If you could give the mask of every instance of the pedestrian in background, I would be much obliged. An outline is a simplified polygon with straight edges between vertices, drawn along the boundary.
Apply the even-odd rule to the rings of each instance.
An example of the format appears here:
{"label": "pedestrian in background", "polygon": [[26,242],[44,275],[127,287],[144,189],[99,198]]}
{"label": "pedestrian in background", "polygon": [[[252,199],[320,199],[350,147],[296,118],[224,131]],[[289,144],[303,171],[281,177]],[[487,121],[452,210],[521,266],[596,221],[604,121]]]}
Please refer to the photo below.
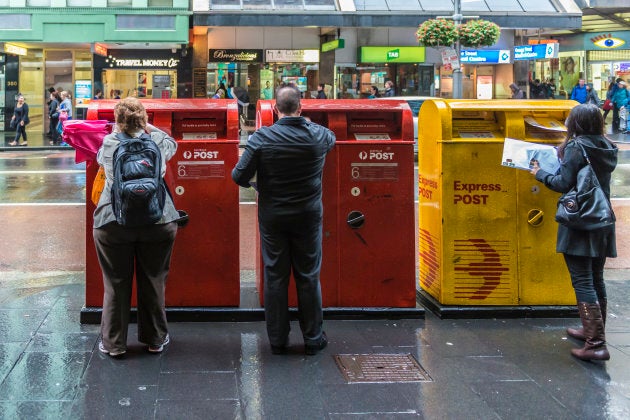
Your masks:
{"label": "pedestrian in background", "polygon": [[612,96],[613,110],[613,115],[612,126],[613,132],[620,132],[620,110],[625,109],[628,104],[630,99],[630,95],[627,89],[626,82],[618,78],[617,88],[614,92]]}
{"label": "pedestrian in background", "polygon": [[583,105],[586,101],[587,97],[587,92],[585,84],[585,79],[579,79],[578,83],[573,89],[570,96],[570,99],[578,102]]}
{"label": "pedestrian in background", "polygon": [[544,85],[547,93],[546,92],[546,97],[549,99],[555,99],[556,88],[555,79],[551,78],[546,81]]}
{"label": "pedestrian in background", "polygon": [[385,82],[385,92],[383,96],[386,97],[392,97],[396,96],[396,92],[395,91],[393,82],[390,80],[389,80]]}
{"label": "pedestrian in background", "polygon": [[607,107],[605,103],[603,117],[605,121],[610,111],[613,107],[612,99],[616,90],[618,88],[617,83],[623,79],[618,78],[615,82],[615,78],[610,78],[608,88],[606,94],[606,100],[609,104]]}
{"label": "pedestrian in background", "polygon": [[[606,360],[610,358],[605,339],[605,322],[607,310],[607,297],[604,279],[604,267],[607,257],[617,257],[615,229],[614,225],[604,227],[591,231],[574,229],[558,224],[556,251],[563,254],[576,296],[582,327],[578,329],[567,328],[568,335],[584,341],[584,347],[571,350],[572,355],[583,360]],[[565,140],[558,148],[558,156],[562,164],[556,174],[551,174],[539,168],[535,161],[531,172],[537,180],[553,191],[565,193],[572,189],[577,181],[577,174],[587,163],[578,142],[583,146],[605,194],[610,200],[610,185],[611,175],[617,164],[617,147],[604,136],[604,126],[602,114],[597,106],[590,104],[583,104],[572,109],[566,121],[567,135]]]}
{"label": "pedestrian in background", "polygon": [[318,92],[316,98],[317,99],[327,99],[327,97],[324,90],[325,89],[325,85],[324,83],[320,83],[319,85],[318,83]]}
{"label": "pedestrian in background", "polygon": [[49,142],[50,145],[60,145],[60,136],[57,127],[59,123],[59,107],[61,100],[59,95],[56,90],[50,93],[49,114],[49,128],[51,136],[51,140]]}
{"label": "pedestrian in background", "polygon": [[380,98],[381,96],[380,94],[377,86],[372,85],[370,88],[370,94],[368,97],[369,99],[373,99]]}
{"label": "pedestrian in background", "polygon": [[[232,178],[239,185],[245,187],[254,186],[258,191],[258,218],[264,270],[264,306],[268,337],[273,355],[287,353],[290,324],[288,305],[288,288],[291,272],[294,277],[297,289],[300,325],[307,355],[313,355],[327,346],[327,338],[323,328],[323,316],[320,279],[322,255],[322,176],[326,155],[335,144],[335,135],[328,129],[312,122],[301,116],[300,92],[296,87],[288,86],[277,89],[274,110],[279,119],[273,126],[260,128],[249,138],[244,153],[232,172]],[[250,182],[255,175],[256,184]]]}
{"label": "pedestrian in background", "polygon": [[514,99],[524,99],[524,93],[516,84],[512,83],[509,87],[510,87],[512,94],[511,98]]}
{"label": "pedestrian in background", "polygon": [[15,106],[13,115],[10,124],[15,127],[16,132],[15,136],[14,141],[9,143],[10,146],[17,146],[21,138],[23,138],[23,142],[19,143],[20,146],[28,146],[27,139],[26,126],[30,123],[29,114],[29,109],[28,105],[25,101],[24,96],[20,93],[18,93],[16,106]]}
{"label": "pedestrian in background", "polygon": [[166,171],[166,163],[176,152],[177,144],[173,138],[163,131],[147,123],[147,114],[141,102],[135,98],[126,98],[117,103],[114,109],[116,124],[112,133],[105,137],[97,155],[97,161],[105,169],[106,183],[94,213],[93,235],[96,250],[103,277],[104,293],[101,326],[102,339],[99,344],[100,351],[113,357],[124,355],[127,349],[127,339],[131,302],[132,285],[135,274],[137,290],[137,322],[138,340],[148,345],[148,352],[160,353],[170,341],[165,310],[165,285],[169,271],[171,255],[176,234],[179,215],[169,194],[166,194],[162,218],[156,224],[137,227],[126,227],[118,224],[113,211],[111,193],[114,174],[113,158],[122,138],[139,137],[147,130],[162,154],[161,174],[163,179]]}
{"label": "pedestrian in background", "polygon": [[600,101],[600,100],[595,89],[593,89],[593,84],[589,82],[586,86],[587,94],[585,103],[593,104],[594,105],[599,107]]}

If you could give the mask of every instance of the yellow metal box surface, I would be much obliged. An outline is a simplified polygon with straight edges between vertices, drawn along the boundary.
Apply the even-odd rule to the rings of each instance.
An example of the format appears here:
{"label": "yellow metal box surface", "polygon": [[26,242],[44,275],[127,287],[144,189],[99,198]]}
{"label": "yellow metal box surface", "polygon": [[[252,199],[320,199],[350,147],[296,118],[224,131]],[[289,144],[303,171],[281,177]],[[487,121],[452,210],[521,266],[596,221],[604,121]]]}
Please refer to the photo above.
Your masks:
{"label": "yellow metal box surface", "polygon": [[557,225],[554,218],[559,194],[547,189],[527,171],[501,166],[505,137],[539,143],[558,144],[564,140],[567,131],[558,131],[576,102],[557,100],[522,101],[518,100],[434,100],[424,101],[418,121],[419,249],[419,287],[443,305],[575,305],[575,297],[562,255],[555,252]]}

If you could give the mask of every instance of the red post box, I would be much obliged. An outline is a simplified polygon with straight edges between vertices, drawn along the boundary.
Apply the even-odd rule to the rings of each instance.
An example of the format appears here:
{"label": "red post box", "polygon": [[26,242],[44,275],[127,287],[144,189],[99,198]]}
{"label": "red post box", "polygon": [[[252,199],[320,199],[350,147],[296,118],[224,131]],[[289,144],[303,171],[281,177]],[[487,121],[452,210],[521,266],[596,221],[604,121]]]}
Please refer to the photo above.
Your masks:
{"label": "red post box", "polygon": [[[302,115],[332,130],[337,138],[336,147],[327,155],[323,178],[323,259],[321,273],[323,307],[376,307],[409,308],[416,306],[415,274],[414,167],[414,134],[412,113],[405,101],[367,100],[302,100]],[[274,124],[273,101],[259,101],[257,105],[257,127]],[[257,286],[262,304],[264,282],[261,257],[259,252],[257,271]],[[294,283],[292,278],[290,289],[290,305],[297,306]]]}
{"label": "red post box", "polygon": [[[231,171],[238,160],[239,134],[238,106],[236,100],[171,99],[167,100],[141,100],[148,114],[150,123],[167,132],[176,139],[178,146],[177,152],[168,163],[166,177],[176,208],[187,212],[190,218],[188,225],[184,228],[179,229],[174,247],[166,290],[166,307],[210,307],[239,306],[240,300],[239,234],[239,195],[238,188],[231,179]],[[94,206],[88,198],[86,202],[86,308],[102,306],[103,289],[101,273],[93,243],[92,230]],[[91,101],[87,114],[87,119],[114,120],[115,100]],[[88,166],[86,177],[87,189],[86,197],[90,197],[92,184],[98,165]]]}

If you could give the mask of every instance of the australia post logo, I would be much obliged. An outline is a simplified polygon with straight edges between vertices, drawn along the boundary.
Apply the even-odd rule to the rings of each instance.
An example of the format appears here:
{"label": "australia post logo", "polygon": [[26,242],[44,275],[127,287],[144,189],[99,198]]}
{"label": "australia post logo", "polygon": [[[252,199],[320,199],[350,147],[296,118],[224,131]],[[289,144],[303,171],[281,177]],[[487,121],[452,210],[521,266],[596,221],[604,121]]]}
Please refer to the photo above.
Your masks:
{"label": "australia post logo", "polygon": [[183,158],[189,160],[206,160],[217,159],[219,153],[218,151],[204,150],[195,150],[191,151],[187,150],[183,152]]}
{"label": "australia post logo", "polygon": [[394,159],[395,153],[393,152],[387,152],[380,150],[372,150],[366,151],[364,150],[359,152],[359,156],[360,160],[373,160],[390,161]]}

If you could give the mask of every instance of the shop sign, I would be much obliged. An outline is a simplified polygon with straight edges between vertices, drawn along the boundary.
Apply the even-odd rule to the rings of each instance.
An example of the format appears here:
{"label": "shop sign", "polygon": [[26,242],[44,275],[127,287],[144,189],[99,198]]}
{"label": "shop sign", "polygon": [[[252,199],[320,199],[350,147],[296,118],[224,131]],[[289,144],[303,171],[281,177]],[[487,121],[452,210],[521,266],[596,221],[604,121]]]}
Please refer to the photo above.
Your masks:
{"label": "shop sign", "polygon": [[[614,69],[621,73],[626,73],[630,72],[630,62],[620,62],[622,63],[618,63],[618,69]],[[617,67],[616,64],[615,67]]]}
{"label": "shop sign", "polygon": [[336,49],[340,49],[345,47],[345,40],[343,39],[337,39],[332,41],[324,43],[321,46],[321,52],[326,52],[331,51]]}
{"label": "shop sign", "polygon": [[551,43],[549,44],[527,45],[514,47],[514,60],[532,60],[541,59],[558,58],[559,48],[559,43]]}
{"label": "shop sign", "polygon": [[102,44],[97,43],[93,43],[91,49],[94,54],[106,57],[108,56],[108,50],[106,46]]}
{"label": "shop sign", "polygon": [[460,68],[460,64],[457,55],[457,51],[453,48],[444,48],[441,53],[443,65],[445,70],[456,70]]}
{"label": "shop sign", "polygon": [[359,54],[359,61],[362,63],[417,63],[425,61],[425,55],[426,51],[425,47],[393,46],[395,47],[360,47]]}
{"label": "shop sign", "polygon": [[460,54],[461,63],[476,64],[509,64],[511,55],[509,50],[462,50]]}
{"label": "shop sign", "polygon": [[139,59],[135,58],[127,59],[119,59],[111,56],[106,59],[106,61],[111,68],[173,68],[177,67],[180,61],[179,59],[170,58],[166,59],[145,58]]}
{"label": "shop sign", "polygon": [[606,34],[602,34],[589,39],[596,46],[600,48],[609,49],[613,49],[618,48],[624,45],[626,41],[620,38],[614,36],[610,33]]}
{"label": "shop sign", "polygon": [[209,62],[262,62],[262,56],[263,50],[254,49],[250,50],[232,49],[209,49]]}
{"label": "shop sign", "polygon": [[270,62],[311,63],[319,62],[319,50],[307,49],[309,50],[266,50],[266,62]]}
{"label": "shop sign", "polygon": [[28,51],[26,48],[20,47],[16,45],[8,43],[4,43],[4,52],[6,53],[23,56],[26,56]]}

